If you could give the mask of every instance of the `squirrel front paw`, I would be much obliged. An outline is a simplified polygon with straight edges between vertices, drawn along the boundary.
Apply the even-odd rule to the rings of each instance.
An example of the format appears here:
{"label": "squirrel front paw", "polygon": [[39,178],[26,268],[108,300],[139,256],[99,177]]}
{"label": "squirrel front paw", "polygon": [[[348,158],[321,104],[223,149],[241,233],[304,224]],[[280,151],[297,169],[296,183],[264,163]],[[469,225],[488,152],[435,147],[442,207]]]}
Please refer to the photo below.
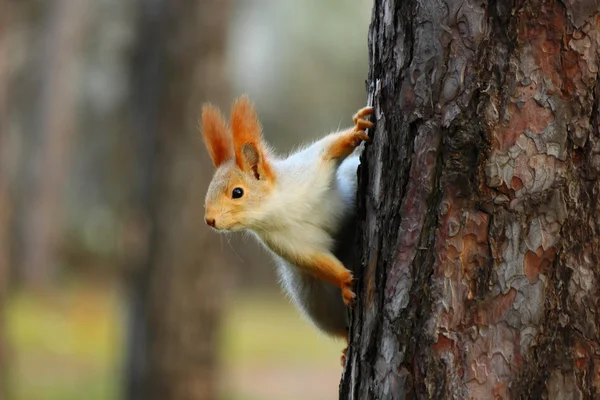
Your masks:
{"label": "squirrel front paw", "polygon": [[370,140],[369,136],[366,134],[365,130],[373,127],[375,124],[365,119],[365,118],[372,114],[374,110],[373,107],[364,107],[356,113],[353,117],[354,127],[352,133],[353,141],[353,146],[356,147],[363,141],[369,142]]}
{"label": "squirrel front paw", "polygon": [[351,154],[363,141],[368,142],[371,140],[364,130],[374,127],[374,123],[364,119],[373,113],[373,107],[364,107],[357,112],[353,117],[354,127],[338,133],[326,149],[325,154],[325,159],[335,159],[342,160]]}
{"label": "squirrel front paw", "polygon": [[363,131],[366,129],[371,128],[375,125],[364,118],[373,114],[374,108],[372,107],[364,107],[358,111],[353,117],[354,127],[354,132]]}
{"label": "squirrel front paw", "polygon": [[341,283],[341,288],[343,300],[348,307],[352,307],[356,298],[356,294],[352,291],[352,287],[354,282],[352,275],[348,270],[348,274]]}
{"label": "squirrel front paw", "polygon": [[351,140],[350,147],[353,149],[359,146],[362,141],[369,142],[370,140],[369,136],[367,135],[365,131],[359,130],[361,131],[353,131],[351,135]]}

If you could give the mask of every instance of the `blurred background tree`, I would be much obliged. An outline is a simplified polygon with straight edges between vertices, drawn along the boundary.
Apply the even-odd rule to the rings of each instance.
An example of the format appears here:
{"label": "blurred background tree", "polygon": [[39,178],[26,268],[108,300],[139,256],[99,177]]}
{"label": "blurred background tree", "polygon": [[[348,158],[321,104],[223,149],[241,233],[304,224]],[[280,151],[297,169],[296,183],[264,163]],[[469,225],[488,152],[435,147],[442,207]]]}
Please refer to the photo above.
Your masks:
{"label": "blurred background tree", "polygon": [[219,239],[204,223],[203,199],[212,171],[211,162],[202,148],[197,123],[199,105],[207,101],[223,105],[228,93],[225,70],[225,39],[229,6],[220,0],[180,1],[159,0],[140,3],[131,78],[132,88],[133,128],[136,147],[143,149],[138,155],[139,202],[146,220],[150,222],[144,261],[132,277],[135,303],[130,316],[133,323],[128,347],[132,355],[128,398],[134,399],[217,399],[217,339],[224,303],[222,274],[229,263],[219,246]]}
{"label": "blurred background tree", "polygon": [[[7,350],[5,340],[5,318],[3,305],[6,299],[6,290],[8,286],[9,270],[9,263],[7,227],[9,208],[4,164],[0,161],[0,399],[7,397],[6,378],[6,363],[8,359]],[[0,149],[4,148],[7,129],[7,97],[6,93],[7,81],[7,63],[5,55],[7,42],[6,37],[8,19],[6,3],[5,1],[0,1]]]}
{"label": "blurred background tree", "polygon": [[[371,2],[364,0],[342,6],[336,1],[281,2],[276,0],[203,1],[127,0],[26,0],[1,3],[0,61],[0,93],[7,94],[0,106],[0,246],[0,297],[7,264],[13,273],[5,306],[6,334],[11,350],[7,368],[9,399],[98,399],[139,398],[147,387],[158,397],[196,398],[211,391],[204,382],[212,382],[221,399],[314,399],[335,397],[339,378],[338,355],[341,345],[322,337],[292,309],[277,287],[271,259],[241,235],[221,236],[205,228],[202,220],[204,194],[213,171],[196,130],[201,103],[208,100],[228,110],[232,99],[245,91],[256,103],[268,140],[282,153],[348,123],[353,112],[366,102],[364,82],[367,70],[367,33]],[[1,240],[3,226],[8,240]]]}

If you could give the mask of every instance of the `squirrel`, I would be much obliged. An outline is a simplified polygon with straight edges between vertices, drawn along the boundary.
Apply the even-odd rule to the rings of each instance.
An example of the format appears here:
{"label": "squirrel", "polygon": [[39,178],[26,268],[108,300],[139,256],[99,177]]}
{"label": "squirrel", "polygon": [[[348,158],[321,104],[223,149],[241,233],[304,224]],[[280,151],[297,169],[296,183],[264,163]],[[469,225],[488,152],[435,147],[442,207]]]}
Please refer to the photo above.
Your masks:
{"label": "squirrel", "polygon": [[348,342],[348,321],[347,306],[351,306],[355,298],[352,273],[344,264],[352,266],[357,180],[357,170],[359,163],[358,145],[370,139],[365,130],[375,125],[366,118],[373,113],[373,107],[363,107],[353,117],[354,127],[330,134],[285,158],[277,157],[263,139],[261,125],[254,107],[247,96],[242,96],[233,103],[229,127],[219,109],[210,104],[204,104],[202,111],[201,124],[203,139],[216,170],[208,189],[205,201],[205,223],[218,231],[249,231],[274,255],[281,283],[297,307],[319,329],[332,336],[345,339],[346,345],[342,353],[341,361],[344,366]]}

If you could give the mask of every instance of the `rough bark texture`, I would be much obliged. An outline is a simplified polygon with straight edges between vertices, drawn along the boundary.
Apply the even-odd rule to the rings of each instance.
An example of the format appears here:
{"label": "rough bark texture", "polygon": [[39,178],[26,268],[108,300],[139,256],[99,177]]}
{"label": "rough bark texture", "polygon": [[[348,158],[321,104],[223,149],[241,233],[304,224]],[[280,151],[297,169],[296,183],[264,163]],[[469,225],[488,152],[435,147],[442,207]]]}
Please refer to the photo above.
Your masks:
{"label": "rough bark texture", "polygon": [[[197,123],[201,104],[207,100],[223,104],[224,87],[224,51],[227,8],[225,2],[218,0],[150,1],[141,2],[138,36],[132,73],[135,128],[141,157],[139,189],[150,227],[147,258],[135,273],[132,307],[133,323],[130,340],[129,378],[127,396],[131,399],[150,399],[207,400],[216,398],[217,347],[216,338],[222,304],[222,286],[219,276],[224,263],[218,237],[210,233],[204,222],[204,194],[213,169],[202,146]],[[139,316],[147,319],[140,323]]]}
{"label": "rough bark texture", "polygon": [[404,0],[375,0],[369,39],[370,60],[369,95],[377,110],[373,144],[365,152],[359,175],[360,249],[362,257],[347,365],[340,389],[342,399],[452,398],[456,399],[519,398],[582,399],[600,397],[600,183],[599,85],[600,45],[600,6],[596,0]]}

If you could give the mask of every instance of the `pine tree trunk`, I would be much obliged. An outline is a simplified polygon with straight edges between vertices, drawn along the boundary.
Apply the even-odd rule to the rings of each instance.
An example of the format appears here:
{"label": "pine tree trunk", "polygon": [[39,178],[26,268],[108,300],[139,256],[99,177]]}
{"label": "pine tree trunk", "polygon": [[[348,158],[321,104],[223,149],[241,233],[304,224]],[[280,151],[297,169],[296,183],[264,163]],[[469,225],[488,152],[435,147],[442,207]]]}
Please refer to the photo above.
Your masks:
{"label": "pine tree trunk", "polygon": [[140,202],[150,224],[148,253],[133,276],[128,368],[127,399],[211,400],[216,398],[218,361],[216,337],[223,303],[222,271],[224,266],[219,238],[210,232],[204,221],[204,196],[213,168],[202,145],[198,124],[200,108],[204,100],[222,104],[226,93],[224,59],[227,6],[221,0],[185,1],[141,1],[132,75],[135,130],[141,165],[139,181]]}
{"label": "pine tree trunk", "polygon": [[349,358],[340,389],[342,399],[396,399],[411,398],[454,399],[523,398],[575,399],[600,397],[600,141],[599,124],[600,6],[596,0],[494,0],[486,1],[438,0],[375,1],[369,39],[370,59],[369,92],[376,109],[374,140],[365,153],[359,175],[360,253],[362,257],[357,290],[358,301],[353,313]]}

